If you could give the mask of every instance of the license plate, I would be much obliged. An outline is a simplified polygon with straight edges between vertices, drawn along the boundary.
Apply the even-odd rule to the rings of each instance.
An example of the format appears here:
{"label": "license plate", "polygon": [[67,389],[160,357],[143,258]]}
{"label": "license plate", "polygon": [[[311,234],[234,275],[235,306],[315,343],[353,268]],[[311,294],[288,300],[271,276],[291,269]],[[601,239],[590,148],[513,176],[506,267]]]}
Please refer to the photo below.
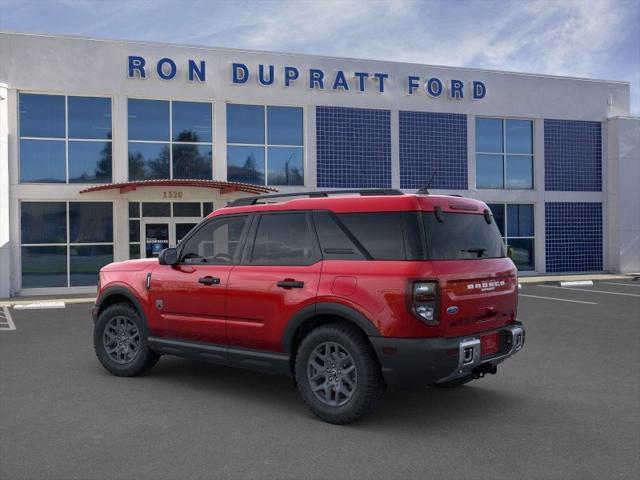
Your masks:
{"label": "license plate", "polygon": [[499,339],[498,332],[493,333],[481,336],[481,352],[482,356],[488,356],[496,354],[498,352],[499,344]]}

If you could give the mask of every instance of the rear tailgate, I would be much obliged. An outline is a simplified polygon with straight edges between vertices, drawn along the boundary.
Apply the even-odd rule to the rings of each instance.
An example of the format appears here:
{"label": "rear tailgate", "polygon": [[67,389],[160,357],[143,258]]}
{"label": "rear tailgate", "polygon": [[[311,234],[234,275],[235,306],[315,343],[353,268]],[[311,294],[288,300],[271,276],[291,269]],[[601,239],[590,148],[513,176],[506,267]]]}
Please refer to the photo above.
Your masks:
{"label": "rear tailgate", "polygon": [[463,336],[501,327],[515,320],[517,305],[517,274],[512,262],[505,258],[489,259],[432,261],[434,272],[440,283],[440,321],[445,337]]}

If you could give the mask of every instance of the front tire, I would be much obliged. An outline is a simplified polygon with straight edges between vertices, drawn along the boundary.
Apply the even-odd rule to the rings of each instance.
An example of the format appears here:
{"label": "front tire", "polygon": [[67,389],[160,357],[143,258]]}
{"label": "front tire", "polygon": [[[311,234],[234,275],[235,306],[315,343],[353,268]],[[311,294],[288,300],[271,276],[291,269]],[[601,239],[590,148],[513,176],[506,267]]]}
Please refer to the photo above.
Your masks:
{"label": "front tire", "polygon": [[303,400],[313,413],[324,421],[335,424],[346,424],[360,419],[373,409],[381,398],[384,391],[384,385],[377,359],[366,337],[353,327],[341,324],[329,324],[314,329],[302,340],[296,356],[295,369],[296,382]]}
{"label": "front tire", "polygon": [[121,303],[109,306],[100,315],[94,327],[94,347],[97,358],[106,370],[117,376],[129,377],[143,374],[157,363],[159,355],[150,350],[147,343],[148,333],[147,326],[135,309],[126,304]]}

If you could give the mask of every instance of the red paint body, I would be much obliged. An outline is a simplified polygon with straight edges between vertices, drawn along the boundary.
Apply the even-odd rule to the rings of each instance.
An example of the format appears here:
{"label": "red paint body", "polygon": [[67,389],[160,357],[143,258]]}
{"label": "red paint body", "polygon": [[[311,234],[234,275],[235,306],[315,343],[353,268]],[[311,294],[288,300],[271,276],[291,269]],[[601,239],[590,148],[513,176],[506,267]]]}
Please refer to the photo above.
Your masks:
{"label": "red paint body", "polygon": [[[500,328],[515,321],[517,305],[517,271],[509,258],[432,261],[374,261],[321,260],[309,266],[199,265],[161,266],[156,258],[115,263],[104,267],[100,274],[100,293],[114,286],[124,287],[136,298],[144,312],[151,333],[155,336],[177,338],[275,352],[283,352],[283,336],[290,319],[303,308],[322,302],[344,305],[359,312],[385,337],[404,338],[457,337]],[[208,218],[245,212],[329,210],[338,213],[368,212],[433,211],[436,206],[446,212],[480,214],[487,208],[484,203],[470,199],[444,196],[400,195],[396,196],[305,198],[270,204],[223,208],[212,213]],[[430,326],[418,319],[409,309],[409,289],[415,280],[438,280],[439,325]],[[276,282],[289,279],[304,281],[304,288],[283,289],[276,286]],[[197,283],[202,276],[220,277],[220,284],[213,287]],[[447,313],[447,308],[455,305],[459,310],[455,315]],[[151,274],[150,289],[146,285],[147,274]],[[162,309],[157,307],[156,301],[162,301]]]}

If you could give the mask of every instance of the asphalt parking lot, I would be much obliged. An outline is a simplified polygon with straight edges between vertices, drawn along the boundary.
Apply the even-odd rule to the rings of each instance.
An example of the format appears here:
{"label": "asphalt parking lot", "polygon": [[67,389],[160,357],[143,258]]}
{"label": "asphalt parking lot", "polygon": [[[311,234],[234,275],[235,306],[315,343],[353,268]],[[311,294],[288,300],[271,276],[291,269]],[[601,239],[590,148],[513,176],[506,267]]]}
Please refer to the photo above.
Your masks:
{"label": "asphalt parking lot", "polygon": [[349,426],[333,426],[319,421],[306,409],[289,379],[166,357],[145,377],[125,379],[113,377],[103,370],[93,355],[90,305],[71,305],[59,310],[10,311],[16,330],[0,330],[0,479],[65,479],[288,478],[357,479],[427,478],[636,479],[640,471],[640,282],[613,280],[575,289],[533,284],[522,285],[519,314],[528,329],[525,350],[499,368],[498,373],[455,390],[422,389],[388,393],[379,409],[363,421]]}

